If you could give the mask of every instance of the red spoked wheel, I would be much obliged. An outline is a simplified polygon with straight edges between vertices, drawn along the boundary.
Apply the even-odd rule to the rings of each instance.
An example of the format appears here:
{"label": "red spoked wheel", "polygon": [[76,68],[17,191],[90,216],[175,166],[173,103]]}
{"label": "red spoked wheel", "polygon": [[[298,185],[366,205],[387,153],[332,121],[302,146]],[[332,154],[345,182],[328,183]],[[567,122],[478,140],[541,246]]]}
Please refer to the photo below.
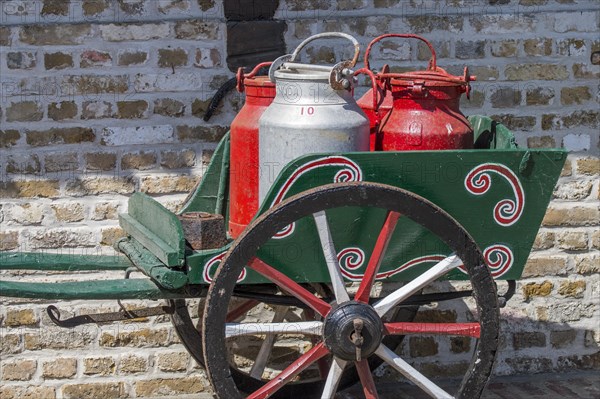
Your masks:
{"label": "red spoked wheel", "polygon": [[[326,375],[319,393],[298,393],[303,397],[333,398],[348,369],[355,367],[366,398],[379,398],[368,360],[380,359],[433,398],[480,398],[491,372],[498,344],[499,313],[495,286],[481,253],[473,239],[454,219],[441,209],[425,199],[402,189],[375,183],[358,182],[327,185],[291,197],[256,219],[236,241],[218,269],[208,293],[203,319],[203,344],[208,375],[217,396],[223,399],[247,398],[252,399],[274,397],[303,373],[316,368],[323,370],[326,359]],[[257,257],[258,250],[286,225],[311,215],[317,229],[335,301],[328,302]],[[454,252],[408,283],[373,302],[369,300],[383,257],[397,222],[400,217],[406,217],[419,224],[440,238]],[[385,337],[410,334],[466,336],[478,339],[470,364],[456,392],[448,392],[403,359],[384,343]],[[349,294],[338,263],[327,212],[342,207],[372,207],[386,210],[387,214],[367,265],[364,277],[355,293]],[[479,320],[466,323],[418,323],[390,321],[389,316],[413,295],[461,265],[468,271]],[[227,322],[226,318],[238,276],[246,265],[274,283],[284,292],[295,297],[315,313],[314,320],[282,322],[275,318],[271,321]],[[311,344],[282,370],[251,389],[240,386],[230,368],[232,347],[227,342],[241,336],[254,336],[258,334],[309,337]]]}

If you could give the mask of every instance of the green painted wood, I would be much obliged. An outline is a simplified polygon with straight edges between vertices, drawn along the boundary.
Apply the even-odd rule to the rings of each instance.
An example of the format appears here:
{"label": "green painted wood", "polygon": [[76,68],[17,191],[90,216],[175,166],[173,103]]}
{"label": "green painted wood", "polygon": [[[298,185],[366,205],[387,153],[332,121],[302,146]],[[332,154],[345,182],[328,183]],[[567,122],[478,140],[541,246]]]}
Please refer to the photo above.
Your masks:
{"label": "green painted wood", "polygon": [[166,266],[154,255],[140,244],[133,239],[122,239],[117,244],[117,248],[128,257],[135,266],[146,275],[152,278],[162,287],[168,289],[178,289],[184,287],[188,281],[187,274]]}
{"label": "green painted wood", "polygon": [[518,147],[513,134],[506,126],[486,116],[478,115],[468,116],[468,119],[474,131],[474,148],[479,149],[514,149]]}
{"label": "green painted wood", "polygon": [[124,270],[133,265],[125,256],[61,254],[38,252],[29,253],[25,252],[0,252],[0,270],[41,270],[64,271],[114,270]]}
{"label": "green painted wood", "polygon": [[185,291],[171,291],[162,289],[149,279],[120,279],[118,280],[101,280],[74,282],[37,283],[27,282],[0,281],[0,296],[27,298],[35,298],[55,300],[65,300],[88,299],[92,300],[111,299],[156,299],[181,298],[186,296]]}
{"label": "green painted wood", "polygon": [[135,193],[129,198],[128,213],[119,215],[121,227],[151,252],[167,266],[180,266],[184,264],[185,248],[185,240],[183,230],[180,222],[176,215],[165,208],[159,203],[150,197],[142,193]]}
{"label": "green painted wood", "polygon": [[223,204],[223,201],[228,201],[227,189],[230,141],[228,132],[220,142],[214,152],[210,162],[206,170],[203,174],[202,179],[193,191],[184,202],[182,207],[180,213],[191,212],[202,212],[215,213],[215,210],[222,210],[227,208],[227,202]]}
{"label": "green painted wood", "polygon": [[[511,267],[499,279],[519,279],[566,158],[566,151],[559,149],[529,150],[524,149],[492,150],[470,150],[360,153],[338,154],[360,170],[361,180],[382,183],[406,189],[435,203],[456,218],[476,240],[482,250],[499,245],[508,247],[511,254]],[[311,217],[297,222],[295,233],[288,238],[272,240],[261,250],[260,257],[298,282],[329,281],[316,230]],[[337,252],[349,248],[360,248],[364,253],[365,263],[352,273],[361,275],[386,215],[382,210],[344,208],[327,212]],[[449,250],[438,239],[407,218],[400,218],[381,268],[381,272],[391,272],[420,257],[434,255],[446,256]],[[352,169],[341,164],[311,169],[309,166],[337,155],[327,154],[314,154],[294,160],[280,174],[258,213],[263,213],[272,206],[279,192],[292,180],[284,198],[318,186],[334,182],[340,171]],[[508,226],[501,225],[494,219],[494,209],[503,200],[515,200],[515,193],[507,178],[500,174],[488,172],[491,184],[487,192],[477,195],[467,190],[465,183],[467,176],[479,166],[501,165],[506,174],[516,176],[522,187],[525,200],[522,213],[516,222]],[[218,265],[218,252],[201,252],[187,259],[191,283],[205,284]],[[388,277],[390,281],[410,280],[433,264],[425,262]],[[242,283],[265,282],[258,275],[248,271]],[[465,275],[458,271],[448,276],[454,279],[465,279]],[[503,254],[497,251],[491,252],[490,259]],[[308,170],[299,176],[297,171]]]}

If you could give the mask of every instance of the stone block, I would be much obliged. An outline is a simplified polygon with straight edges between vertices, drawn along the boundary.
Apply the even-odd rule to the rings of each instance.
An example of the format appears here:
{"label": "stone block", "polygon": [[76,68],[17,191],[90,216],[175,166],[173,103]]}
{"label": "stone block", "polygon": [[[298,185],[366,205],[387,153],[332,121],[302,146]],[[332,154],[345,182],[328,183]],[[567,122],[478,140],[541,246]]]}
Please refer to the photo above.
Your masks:
{"label": "stone block", "polygon": [[557,64],[511,64],[506,67],[505,72],[506,79],[510,81],[517,81],[522,80],[526,81],[535,80],[559,80],[561,81],[569,79],[569,74],[566,66]]}
{"label": "stone block", "polygon": [[80,62],[80,67],[83,68],[104,67],[108,67],[112,65],[112,58],[110,53],[102,51],[96,50],[88,50],[82,52]]}
{"label": "stone block", "polygon": [[515,350],[527,348],[538,347],[546,347],[546,335],[542,332],[518,332],[513,334],[513,346]]}
{"label": "stone block", "polygon": [[411,336],[409,340],[409,346],[410,356],[414,358],[417,357],[424,357],[436,355],[438,352],[438,345],[433,337],[415,337]]}
{"label": "stone block", "polygon": [[112,357],[94,357],[84,359],[83,364],[83,373],[86,375],[110,375],[114,374],[116,366],[115,361]]}
{"label": "stone block", "polygon": [[583,280],[572,281],[571,280],[567,281],[563,281],[560,286],[558,290],[559,294],[566,297],[577,298],[582,298],[586,288],[586,282]]}
{"label": "stone block", "polygon": [[145,170],[152,169],[156,165],[157,161],[157,156],[155,152],[149,151],[148,152],[140,151],[141,152],[130,153],[126,153],[122,155],[121,162],[121,169],[126,170],[130,169]]}
{"label": "stone block", "polygon": [[24,70],[31,69],[35,67],[37,63],[36,54],[32,52],[19,52],[9,52],[6,54],[7,64],[8,69],[19,69]]}
{"label": "stone block", "polygon": [[42,363],[42,376],[47,379],[61,379],[73,377],[77,371],[77,359],[73,358],[60,358],[55,360]]}
{"label": "stone block", "polygon": [[147,117],[147,113],[149,105],[146,101],[142,100],[136,100],[132,101],[119,101],[116,103],[117,107],[117,112],[116,117],[119,119],[136,119],[143,118]]}
{"label": "stone block", "polygon": [[107,382],[105,383],[89,383],[67,384],[61,387],[63,398],[66,399],[101,398],[123,399],[128,397],[127,391],[124,382]]}
{"label": "stone block", "polygon": [[157,363],[158,369],[162,371],[169,372],[186,371],[190,360],[190,355],[186,352],[171,352],[167,353],[159,353]]}
{"label": "stone block", "polygon": [[55,102],[48,104],[48,118],[57,121],[76,118],[78,110],[75,101],[64,101],[62,102]]}
{"label": "stone block", "polygon": [[166,98],[161,98],[154,101],[153,113],[165,116],[172,117],[180,117],[184,115],[186,107],[183,102],[174,99]]}
{"label": "stone block", "polygon": [[105,101],[84,101],[82,105],[82,112],[81,119],[87,120],[90,119],[94,119],[109,118],[113,116],[112,107],[112,103]]}
{"label": "stone block", "polygon": [[55,204],[51,206],[55,217],[58,222],[78,222],[84,219],[84,208],[82,204],[78,203],[68,203],[64,204]]}
{"label": "stone block", "polygon": [[26,132],[26,143],[34,147],[52,145],[73,144],[77,144],[87,142],[92,142],[95,140],[96,136],[93,130],[87,127],[71,127],[67,128],[53,128],[46,130],[31,130]]}
{"label": "stone block", "polygon": [[550,331],[550,341],[553,348],[558,349],[562,349],[567,347],[572,344],[575,340],[577,336],[577,330],[564,330],[562,331]]}
{"label": "stone block", "polygon": [[19,33],[19,40],[26,44],[38,46],[55,45],[73,45],[82,44],[87,38],[91,36],[91,25],[86,23],[81,24],[59,24],[47,25],[43,24],[31,25],[25,25],[20,28]]}
{"label": "stone block", "polygon": [[173,68],[182,66],[186,66],[188,63],[188,56],[187,52],[183,49],[179,48],[173,49],[168,48],[166,49],[158,49],[158,66],[164,68]]}
{"label": "stone block", "polygon": [[4,321],[4,325],[10,327],[30,326],[34,326],[38,324],[39,320],[32,309],[22,309],[18,310],[8,310]]}
{"label": "stone block", "polygon": [[600,158],[595,158],[589,157],[591,158],[581,158],[576,161],[577,167],[577,173],[581,175],[588,175],[592,176],[600,174]]}
{"label": "stone block", "polygon": [[567,273],[566,266],[566,262],[564,258],[556,257],[533,257],[533,256],[528,259],[523,272],[522,278],[558,275],[564,275]]}
{"label": "stone block", "polygon": [[541,283],[529,283],[525,284],[522,288],[523,294],[525,301],[529,301],[532,297],[546,297],[550,295],[554,286],[550,281],[546,280]]}
{"label": "stone block", "polygon": [[1,370],[2,372],[2,379],[8,381],[30,381],[37,369],[37,365],[35,360],[14,360],[10,362],[3,361]]}
{"label": "stone block", "polygon": [[190,168],[195,165],[196,155],[195,151],[191,150],[182,150],[178,151],[161,151],[161,166],[168,169],[173,169]]}
{"label": "stone block", "polygon": [[168,396],[172,397],[176,395],[187,394],[193,394],[202,392],[206,389],[199,375],[190,377],[166,379],[159,379],[136,381],[134,385],[137,397],[145,397]]}
{"label": "stone block", "polygon": [[187,176],[173,176],[159,177],[151,176],[143,177],[140,182],[140,191],[149,194],[159,194],[182,193],[189,192],[195,185],[197,177]]}
{"label": "stone block", "polygon": [[547,87],[537,87],[533,88],[528,88],[526,91],[526,105],[552,105],[554,101],[555,94],[554,89]]}
{"label": "stone block", "polygon": [[35,101],[23,101],[21,102],[11,103],[6,110],[6,118],[7,122],[15,122],[38,121],[42,120],[44,113],[41,104]]}
{"label": "stone block", "polygon": [[130,194],[134,192],[135,186],[131,179],[127,178],[84,178],[68,181],[66,187],[66,194],[70,196],[82,196],[104,194]]}
{"label": "stone block", "polygon": [[175,35],[177,39],[190,40],[215,40],[219,38],[220,32],[220,25],[215,22],[199,20],[185,20],[179,21],[175,24]]}
{"label": "stone block", "polygon": [[0,130],[0,148],[8,148],[12,147],[17,144],[21,136],[19,132],[19,131],[10,129],[12,130]]}
{"label": "stone block", "polygon": [[146,51],[130,50],[119,52],[118,56],[117,63],[120,66],[141,65],[146,63],[150,57]]}
{"label": "stone block", "polygon": [[564,105],[575,105],[584,103],[592,99],[592,96],[589,87],[585,86],[580,86],[578,87],[565,87],[561,89],[561,103]]}
{"label": "stone block", "polygon": [[146,357],[136,356],[138,355],[123,355],[120,360],[119,365],[119,374],[129,374],[145,372],[148,368],[148,361]]}

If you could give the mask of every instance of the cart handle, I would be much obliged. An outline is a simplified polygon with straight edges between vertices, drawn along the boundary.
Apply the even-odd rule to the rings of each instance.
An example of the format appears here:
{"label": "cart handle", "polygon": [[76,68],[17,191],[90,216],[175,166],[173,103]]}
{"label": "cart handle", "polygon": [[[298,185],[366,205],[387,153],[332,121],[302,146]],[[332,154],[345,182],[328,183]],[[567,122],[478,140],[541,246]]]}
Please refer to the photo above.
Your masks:
{"label": "cart handle", "polygon": [[372,46],[379,41],[388,38],[393,37],[400,38],[415,39],[423,41],[428,47],[431,53],[431,58],[429,62],[428,69],[434,71],[437,69],[437,58],[435,50],[430,42],[424,38],[420,36],[412,34],[397,34],[391,33],[382,35],[372,40],[367,47],[365,53],[364,64],[365,68],[370,69],[369,58]]}
{"label": "cart handle", "polygon": [[245,78],[251,78],[255,77],[262,68],[271,66],[272,62],[262,62],[255,66],[250,73],[244,74],[244,67],[239,67],[236,74],[236,88],[238,92],[243,93],[245,89],[244,82]]}

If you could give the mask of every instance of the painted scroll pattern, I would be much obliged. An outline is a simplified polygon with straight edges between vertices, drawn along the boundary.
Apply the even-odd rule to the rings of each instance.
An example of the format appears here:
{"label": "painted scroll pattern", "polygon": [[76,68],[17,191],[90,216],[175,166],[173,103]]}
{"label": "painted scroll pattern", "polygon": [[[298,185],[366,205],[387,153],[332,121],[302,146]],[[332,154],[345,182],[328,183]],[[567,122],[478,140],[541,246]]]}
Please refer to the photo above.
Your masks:
{"label": "painted scroll pattern", "polygon": [[506,227],[511,226],[519,220],[523,212],[525,204],[525,196],[523,188],[519,179],[512,170],[502,164],[490,163],[486,163],[478,166],[471,170],[467,175],[464,183],[467,190],[471,193],[477,195],[483,195],[490,189],[492,182],[490,173],[494,173],[506,179],[512,188],[515,199],[504,199],[496,204],[493,215],[496,222],[500,225]]}
{"label": "painted scroll pattern", "polygon": [[[508,246],[501,244],[495,244],[486,248],[483,253],[486,263],[490,269],[491,274],[493,278],[499,278],[508,272],[511,268],[514,262],[514,255],[512,251]],[[349,247],[340,251],[337,255],[340,269],[343,275],[347,280],[354,281],[361,281],[364,275],[356,271],[365,264],[366,257],[363,250],[357,247]],[[385,279],[424,263],[436,263],[442,261],[448,255],[436,254],[417,257],[404,263],[398,267],[390,270],[377,273],[376,279],[381,280]],[[468,274],[464,264],[457,268],[465,274]]]}
{"label": "painted scroll pattern", "polygon": [[[363,250],[357,247],[349,247],[342,250],[338,253],[338,262],[343,276],[350,281],[361,281],[364,275],[355,271],[362,267],[365,261],[365,254]],[[439,254],[441,255],[429,255],[418,257],[404,263],[398,267],[387,271],[377,273],[376,278],[377,280],[381,280],[385,279],[419,265],[426,263],[436,263],[444,259],[447,256]]]}
{"label": "painted scroll pattern", "polygon": [[[205,263],[203,273],[203,280],[208,284],[212,283],[213,279],[212,277],[216,271],[218,267],[227,253],[227,250],[214,256]],[[245,267],[240,274],[237,281],[238,283],[244,281],[246,277],[247,272]]]}
{"label": "painted scroll pattern", "polygon": [[[298,168],[285,182],[278,192],[270,207],[272,207],[283,201],[293,185],[297,182],[300,177],[311,171],[325,167],[338,167],[342,168],[334,175],[333,183],[362,181],[362,171],[358,165],[354,161],[342,156],[328,156],[311,161]],[[295,222],[284,228],[273,237],[279,239],[291,236],[295,229]]]}

